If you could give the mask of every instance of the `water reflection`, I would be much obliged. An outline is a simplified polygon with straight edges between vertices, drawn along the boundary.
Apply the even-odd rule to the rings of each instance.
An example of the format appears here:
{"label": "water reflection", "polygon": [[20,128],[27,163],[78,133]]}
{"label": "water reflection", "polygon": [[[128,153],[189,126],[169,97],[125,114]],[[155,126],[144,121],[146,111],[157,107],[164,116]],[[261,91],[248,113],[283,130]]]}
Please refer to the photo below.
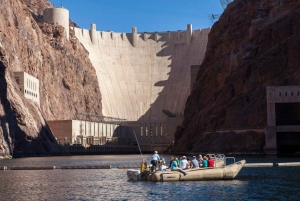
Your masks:
{"label": "water reflection", "polygon": [[[109,170],[40,170],[34,171],[30,170],[18,171],[9,170],[7,171],[0,171],[0,200],[299,200],[300,190],[300,167],[267,167],[265,168],[243,168],[235,180],[219,181],[177,182],[156,183],[150,182],[133,182],[127,180],[126,170],[114,168]],[[37,165],[41,166],[46,165],[54,166],[75,165],[99,165],[110,164],[114,167],[121,165],[136,164],[141,161],[140,156],[135,155],[123,156],[88,156],[37,158],[29,158],[0,161],[0,166],[30,166]],[[261,161],[266,161],[266,159],[256,158],[251,158],[250,162]],[[290,160],[289,159],[274,159],[278,162]]]}

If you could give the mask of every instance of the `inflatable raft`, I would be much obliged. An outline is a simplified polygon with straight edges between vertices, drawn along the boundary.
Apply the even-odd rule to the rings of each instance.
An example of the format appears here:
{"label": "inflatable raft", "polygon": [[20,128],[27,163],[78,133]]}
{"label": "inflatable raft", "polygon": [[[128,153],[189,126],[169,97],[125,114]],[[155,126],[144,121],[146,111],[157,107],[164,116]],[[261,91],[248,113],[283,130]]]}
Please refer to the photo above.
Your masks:
{"label": "inflatable raft", "polygon": [[184,174],[178,171],[158,171],[154,173],[151,173],[147,171],[143,171],[136,169],[131,169],[127,170],[127,175],[130,181],[131,180],[140,180],[158,182],[184,181],[191,181],[214,180],[225,180],[234,179],[236,176],[240,171],[246,162],[245,160],[242,160],[226,166],[221,167],[207,168],[198,168],[185,170],[188,174],[184,175]]}

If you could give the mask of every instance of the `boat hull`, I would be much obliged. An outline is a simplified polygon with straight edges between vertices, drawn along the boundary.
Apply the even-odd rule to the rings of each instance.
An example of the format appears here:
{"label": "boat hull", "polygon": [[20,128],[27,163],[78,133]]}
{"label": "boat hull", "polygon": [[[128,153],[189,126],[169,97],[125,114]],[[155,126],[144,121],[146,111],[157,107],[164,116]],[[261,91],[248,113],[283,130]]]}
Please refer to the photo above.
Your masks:
{"label": "boat hull", "polygon": [[242,160],[227,166],[218,168],[206,168],[190,169],[185,171],[189,174],[185,175],[179,171],[161,172],[157,172],[147,176],[147,180],[149,181],[158,182],[181,181],[191,181],[212,180],[225,180],[234,179],[235,177],[240,171],[246,162],[245,160]]}

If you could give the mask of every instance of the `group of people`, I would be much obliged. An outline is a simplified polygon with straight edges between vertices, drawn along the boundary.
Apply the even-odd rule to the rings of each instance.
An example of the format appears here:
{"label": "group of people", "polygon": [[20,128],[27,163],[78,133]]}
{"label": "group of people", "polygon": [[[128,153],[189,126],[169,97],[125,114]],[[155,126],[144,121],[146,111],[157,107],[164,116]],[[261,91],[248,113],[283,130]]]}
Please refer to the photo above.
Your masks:
{"label": "group of people", "polygon": [[[191,168],[208,167],[212,168],[215,166],[214,161],[211,157],[204,156],[203,158],[201,154],[199,154],[199,159],[197,160],[196,156],[193,156],[191,160],[185,156],[180,157],[179,159],[172,156],[170,158],[170,163],[169,167],[171,171],[176,171],[174,170],[181,172],[185,175],[189,174],[183,170],[186,170]],[[155,168],[157,164],[157,162],[160,158],[157,151],[155,151],[154,155],[152,155],[151,163]]]}
{"label": "group of people", "polygon": [[[214,167],[215,165],[214,161],[211,157],[207,157],[207,156],[202,157],[201,153],[199,156],[199,163],[200,165],[198,166],[203,167]],[[194,155],[193,157],[195,157]]]}
{"label": "group of people", "polygon": [[[203,167],[214,167],[214,160],[211,158],[206,156],[202,157],[202,155],[199,155],[199,159],[197,160],[196,156],[193,156],[192,159],[185,157],[187,156],[182,156],[180,159],[172,157],[169,159],[174,158],[173,161],[174,159],[177,163],[178,167],[180,167],[184,169],[194,168]],[[171,165],[171,162],[170,163]]]}

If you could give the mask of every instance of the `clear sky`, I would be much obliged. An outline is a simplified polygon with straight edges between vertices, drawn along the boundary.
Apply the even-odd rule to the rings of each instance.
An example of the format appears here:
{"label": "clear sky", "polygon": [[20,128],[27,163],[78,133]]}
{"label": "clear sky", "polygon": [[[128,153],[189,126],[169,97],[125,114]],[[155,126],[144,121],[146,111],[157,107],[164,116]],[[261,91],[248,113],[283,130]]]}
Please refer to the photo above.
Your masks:
{"label": "clear sky", "polygon": [[86,29],[90,29],[90,24],[95,23],[97,31],[106,31],[110,30],[114,32],[121,32],[130,33],[133,26],[136,26],[138,32],[152,32],[186,30],[187,24],[192,24],[193,30],[211,27],[213,23],[211,19],[210,20],[212,14],[221,14],[223,11],[220,0],[147,0],[149,1],[141,0],[48,0],[56,7],[60,7],[61,3],[70,13],[70,19],[82,28]]}

